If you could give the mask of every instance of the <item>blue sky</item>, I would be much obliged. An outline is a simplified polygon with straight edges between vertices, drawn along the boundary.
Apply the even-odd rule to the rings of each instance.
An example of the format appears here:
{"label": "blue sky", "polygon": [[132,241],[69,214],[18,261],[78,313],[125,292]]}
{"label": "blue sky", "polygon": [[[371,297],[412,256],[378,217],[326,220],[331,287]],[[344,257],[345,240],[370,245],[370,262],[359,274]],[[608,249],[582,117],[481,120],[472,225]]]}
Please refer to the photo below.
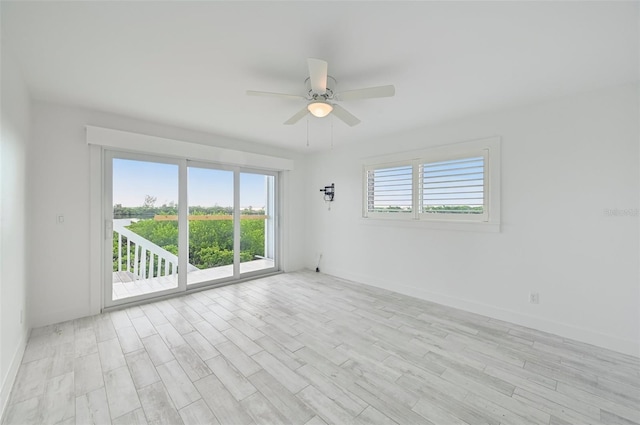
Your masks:
{"label": "blue sky", "polygon": [[[142,206],[146,195],[157,197],[156,206],[172,202],[178,203],[178,165],[120,159],[113,159],[113,203],[129,207]],[[229,171],[188,167],[188,188],[189,206],[233,206],[233,172]],[[265,206],[265,175],[241,173],[240,178],[240,208],[251,206],[255,209]]]}

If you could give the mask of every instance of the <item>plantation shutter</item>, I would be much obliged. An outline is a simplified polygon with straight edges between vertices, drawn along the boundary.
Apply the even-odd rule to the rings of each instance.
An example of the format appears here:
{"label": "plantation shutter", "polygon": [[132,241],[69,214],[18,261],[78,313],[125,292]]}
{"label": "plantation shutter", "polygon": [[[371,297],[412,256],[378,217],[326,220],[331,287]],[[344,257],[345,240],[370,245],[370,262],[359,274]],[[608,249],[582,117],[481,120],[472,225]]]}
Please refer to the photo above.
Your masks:
{"label": "plantation shutter", "polygon": [[409,163],[396,166],[380,167],[371,168],[367,170],[366,186],[367,208],[367,214],[375,214],[380,213],[384,214],[403,213],[413,213],[413,166]]}
{"label": "plantation shutter", "polygon": [[473,215],[482,215],[486,213],[485,182],[486,155],[480,155],[435,162],[424,162],[420,164],[419,175],[420,187],[420,213],[425,214],[453,214],[466,216]]}

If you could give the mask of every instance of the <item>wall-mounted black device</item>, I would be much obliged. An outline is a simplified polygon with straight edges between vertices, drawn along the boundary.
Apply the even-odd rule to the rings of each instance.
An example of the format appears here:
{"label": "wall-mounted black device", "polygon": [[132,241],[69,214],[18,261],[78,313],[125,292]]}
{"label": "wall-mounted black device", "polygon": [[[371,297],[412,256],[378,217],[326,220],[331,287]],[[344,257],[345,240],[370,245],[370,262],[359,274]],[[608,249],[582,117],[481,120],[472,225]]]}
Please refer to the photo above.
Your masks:
{"label": "wall-mounted black device", "polygon": [[324,200],[330,202],[334,200],[335,192],[335,186],[333,182],[330,186],[326,186],[322,189],[319,191],[324,193]]}

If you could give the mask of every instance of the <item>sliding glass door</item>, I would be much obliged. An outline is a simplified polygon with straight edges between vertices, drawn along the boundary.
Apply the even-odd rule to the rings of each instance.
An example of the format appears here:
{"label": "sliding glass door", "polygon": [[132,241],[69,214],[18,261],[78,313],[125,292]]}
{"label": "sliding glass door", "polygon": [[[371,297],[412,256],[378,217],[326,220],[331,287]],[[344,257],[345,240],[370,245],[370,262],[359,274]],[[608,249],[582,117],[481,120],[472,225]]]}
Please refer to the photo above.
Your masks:
{"label": "sliding glass door", "polygon": [[240,173],[240,206],[241,210],[240,231],[240,274],[247,274],[266,269],[271,269],[275,267],[275,176],[257,172],[253,173]]}
{"label": "sliding glass door", "polygon": [[188,195],[189,215],[188,219],[189,235],[189,261],[187,273],[187,284],[192,285],[225,278],[232,278],[234,274],[234,171],[192,166],[188,168]]}
{"label": "sliding glass door", "polygon": [[[178,226],[179,166],[178,162],[160,162],[151,158],[130,155],[126,158],[112,157],[110,170],[112,185],[108,203],[107,218],[112,230],[111,246],[111,300],[115,302],[130,299],[140,299],[179,291],[178,267],[179,230]],[[168,216],[175,217],[170,221],[159,219]]]}
{"label": "sliding glass door", "polygon": [[190,288],[226,283],[252,276],[277,271],[277,258],[276,193],[277,173],[222,166],[212,164],[107,151],[105,157],[105,188],[104,192],[106,225],[105,256],[108,260],[105,269],[105,306],[113,306],[184,291]]}

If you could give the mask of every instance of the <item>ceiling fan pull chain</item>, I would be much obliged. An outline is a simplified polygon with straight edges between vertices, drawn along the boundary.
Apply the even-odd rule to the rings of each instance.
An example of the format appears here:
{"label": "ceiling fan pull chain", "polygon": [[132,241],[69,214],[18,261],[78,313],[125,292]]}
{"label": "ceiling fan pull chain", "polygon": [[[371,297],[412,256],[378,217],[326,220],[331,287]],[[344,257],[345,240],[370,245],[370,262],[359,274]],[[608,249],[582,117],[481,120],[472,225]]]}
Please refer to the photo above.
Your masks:
{"label": "ceiling fan pull chain", "polygon": [[307,143],[307,147],[309,147],[309,120],[308,116],[306,122],[307,126],[306,131]]}

